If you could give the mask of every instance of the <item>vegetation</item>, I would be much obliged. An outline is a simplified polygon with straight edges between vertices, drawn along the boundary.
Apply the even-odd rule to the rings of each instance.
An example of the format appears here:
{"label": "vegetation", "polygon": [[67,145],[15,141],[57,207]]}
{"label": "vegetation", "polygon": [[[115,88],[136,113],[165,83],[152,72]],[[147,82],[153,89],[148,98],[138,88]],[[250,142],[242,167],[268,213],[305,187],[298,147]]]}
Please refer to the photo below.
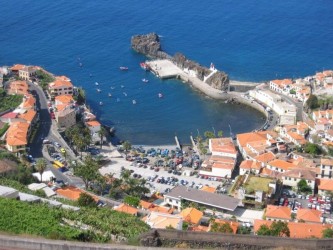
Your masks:
{"label": "vegetation", "polygon": [[333,229],[329,228],[328,228],[324,230],[323,229],[322,236],[324,238],[333,238]]}
{"label": "vegetation", "polygon": [[2,137],[6,131],[7,131],[10,126],[8,123],[3,124],[5,125],[0,129],[0,137]]}
{"label": "vegetation", "polygon": [[251,229],[249,227],[241,226],[240,226],[237,231],[237,234],[250,234],[251,233]]}
{"label": "vegetation", "polygon": [[273,180],[269,178],[258,177],[254,176],[249,176],[246,183],[245,183],[244,187],[246,191],[246,192],[250,194],[255,192],[256,190],[261,191],[263,191],[267,193],[269,192],[269,183]]}
{"label": "vegetation", "polygon": [[74,174],[77,176],[81,177],[85,185],[85,188],[88,189],[89,185],[89,183],[98,179],[99,174],[98,169],[99,167],[96,161],[90,156],[86,156],[84,160],[83,164],[77,164],[77,165],[74,169]]}
{"label": "vegetation", "polygon": [[39,79],[39,83],[40,85],[43,89],[47,89],[49,83],[53,82],[55,80],[53,76],[50,74],[49,74],[42,70],[37,70],[35,73],[37,78]]}
{"label": "vegetation", "polygon": [[47,166],[45,159],[41,158],[39,160],[38,158],[36,165],[36,169],[39,173],[41,177],[41,182],[43,182],[42,180],[42,176]]}
{"label": "vegetation", "polygon": [[278,221],[274,221],[269,228],[267,225],[262,224],[257,232],[258,235],[269,236],[285,236],[290,237],[290,230],[289,230],[287,222]]}
{"label": "vegetation", "polygon": [[311,109],[312,110],[317,109],[319,107],[318,98],[316,95],[310,95],[306,102],[307,107]]}
{"label": "vegetation", "polygon": [[99,129],[98,134],[100,138],[100,147],[102,150],[103,143],[103,139],[106,137],[107,133],[106,129],[102,126],[101,125],[100,131]]}
{"label": "vegetation", "polygon": [[132,147],[131,143],[128,141],[126,141],[122,143],[122,146],[124,149],[126,155],[127,153]]}
{"label": "vegetation", "polygon": [[295,95],[296,93],[297,92],[293,89],[292,88],[289,92],[290,94]]}
{"label": "vegetation", "polygon": [[74,100],[76,100],[77,104],[80,105],[84,104],[85,102],[85,100],[86,98],[84,89],[80,88],[78,88],[77,91],[77,95],[74,96]]}
{"label": "vegetation", "polygon": [[81,193],[78,200],[78,205],[84,207],[96,207],[96,202],[92,196],[86,193]]}
{"label": "vegetation", "polygon": [[322,110],[326,110],[332,108],[333,104],[333,97],[330,95],[322,95],[317,98],[319,98],[318,103],[318,104]]}
{"label": "vegetation", "polygon": [[211,226],[211,232],[229,233],[233,233],[233,229],[231,227],[229,223],[219,223],[213,222]]}
{"label": "vegetation", "polygon": [[140,202],[140,198],[132,196],[128,195],[130,196],[126,196],[124,199],[124,203],[128,204],[129,205],[134,207],[138,207],[138,206]]}
{"label": "vegetation", "polygon": [[[99,242],[108,242],[111,238],[111,234],[127,237],[133,237],[150,229],[146,224],[135,217],[105,208],[82,208],[77,212],[50,207],[42,204],[31,204],[11,199],[0,198],[0,206],[2,214],[0,218],[0,230],[11,233],[20,234],[27,234],[45,237],[54,239],[71,240]],[[80,229],[84,227],[89,230]]]}
{"label": "vegetation", "polygon": [[307,143],[304,148],[304,152],[313,155],[313,156],[322,154],[323,151],[321,147],[317,144],[311,143]]}
{"label": "vegetation", "polygon": [[89,128],[88,128],[81,122],[65,130],[65,135],[68,139],[70,144],[74,146],[75,146],[76,150],[80,152],[81,152],[81,160],[82,158],[82,152],[86,150],[86,149],[91,143],[91,136]]}
{"label": "vegetation", "polygon": [[312,191],[311,187],[309,186],[308,185],[305,179],[301,179],[297,184],[298,191],[304,193],[311,193]]}
{"label": "vegetation", "polygon": [[5,91],[4,89],[0,88],[0,112],[1,112],[14,108],[18,107],[21,102],[22,102],[23,98],[23,96],[21,95],[8,95]]}

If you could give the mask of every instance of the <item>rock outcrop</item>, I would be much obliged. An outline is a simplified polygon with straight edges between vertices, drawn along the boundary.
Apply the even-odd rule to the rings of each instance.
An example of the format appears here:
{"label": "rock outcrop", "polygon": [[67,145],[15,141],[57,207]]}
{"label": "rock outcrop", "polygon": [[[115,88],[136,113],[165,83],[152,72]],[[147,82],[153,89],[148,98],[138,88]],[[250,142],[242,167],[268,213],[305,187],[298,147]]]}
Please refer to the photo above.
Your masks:
{"label": "rock outcrop", "polygon": [[223,91],[227,91],[229,87],[229,80],[228,76],[225,72],[221,71],[217,71],[212,75],[212,69],[203,66],[195,62],[188,59],[182,53],[177,53],[172,57],[162,50],[162,48],[159,37],[156,33],[151,33],[144,35],[136,35],[131,38],[131,47],[138,52],[155,59],[168,59],[172,61],[176,65],[180,68],[188,72],[194,72],[197,77],[202,81],[204,81],[213,88],[218,89]]}

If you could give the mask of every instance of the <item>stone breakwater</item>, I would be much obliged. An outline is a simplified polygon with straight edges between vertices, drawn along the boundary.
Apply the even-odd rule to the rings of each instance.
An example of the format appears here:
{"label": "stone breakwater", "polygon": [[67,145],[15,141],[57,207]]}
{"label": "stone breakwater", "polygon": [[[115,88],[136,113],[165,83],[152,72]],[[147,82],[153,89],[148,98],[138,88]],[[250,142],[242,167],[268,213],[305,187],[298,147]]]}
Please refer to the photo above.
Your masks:
{"label": "stone breakwater", "polygon": [[136,35],[131,38],[131,46],[134,50],[147,56],[154,59],[167,59],[171,61],[178,67],[189,74],[213,88],[218,90],[225,91],[229,90],[229,77],[225,72],[217,70],[215,68],[212,64],[210,68],[208,68],[203,66],[198,63],[188,59],[186,56],[180,53],[177,53],[173,56],[171,56],[165,52],[162,48],[159,37],[156,33],[152,33],[144,35]]}

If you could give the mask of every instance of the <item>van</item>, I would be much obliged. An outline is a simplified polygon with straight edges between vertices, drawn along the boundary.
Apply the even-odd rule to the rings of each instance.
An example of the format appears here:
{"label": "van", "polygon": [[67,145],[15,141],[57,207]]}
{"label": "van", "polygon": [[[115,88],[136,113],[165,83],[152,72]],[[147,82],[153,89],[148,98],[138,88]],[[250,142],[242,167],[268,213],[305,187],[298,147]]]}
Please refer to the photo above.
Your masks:
{"label": "van", "polygon": [[50,144],[52,142],[47,139],[44,139],[43,142],[43,144]]}

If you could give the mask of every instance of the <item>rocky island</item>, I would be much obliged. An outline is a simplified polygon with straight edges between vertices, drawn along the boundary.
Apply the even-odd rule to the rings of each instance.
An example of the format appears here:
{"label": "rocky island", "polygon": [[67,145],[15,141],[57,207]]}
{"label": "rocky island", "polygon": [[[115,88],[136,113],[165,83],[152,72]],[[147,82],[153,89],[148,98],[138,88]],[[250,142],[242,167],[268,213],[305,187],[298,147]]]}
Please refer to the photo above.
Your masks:
{"label": "rocky island", "polygon": [[194,61],[190,60],[184,55],[181,53],[177,53],[173,56],[171,56],[165,52],[162,48],[159,37],[156,33],[151,33],[144,35],[136,35],[131,38],[131,45],[132,49],[149,57],[155,59],[165,59],[169,60],[178,67],[182,70],[190,75],[194,76],[211,87],[218,90],[225,92],[229,89],[229,77],[225,72],[215,69],[214,65],[211,65],[210,68],[205,67]]}

